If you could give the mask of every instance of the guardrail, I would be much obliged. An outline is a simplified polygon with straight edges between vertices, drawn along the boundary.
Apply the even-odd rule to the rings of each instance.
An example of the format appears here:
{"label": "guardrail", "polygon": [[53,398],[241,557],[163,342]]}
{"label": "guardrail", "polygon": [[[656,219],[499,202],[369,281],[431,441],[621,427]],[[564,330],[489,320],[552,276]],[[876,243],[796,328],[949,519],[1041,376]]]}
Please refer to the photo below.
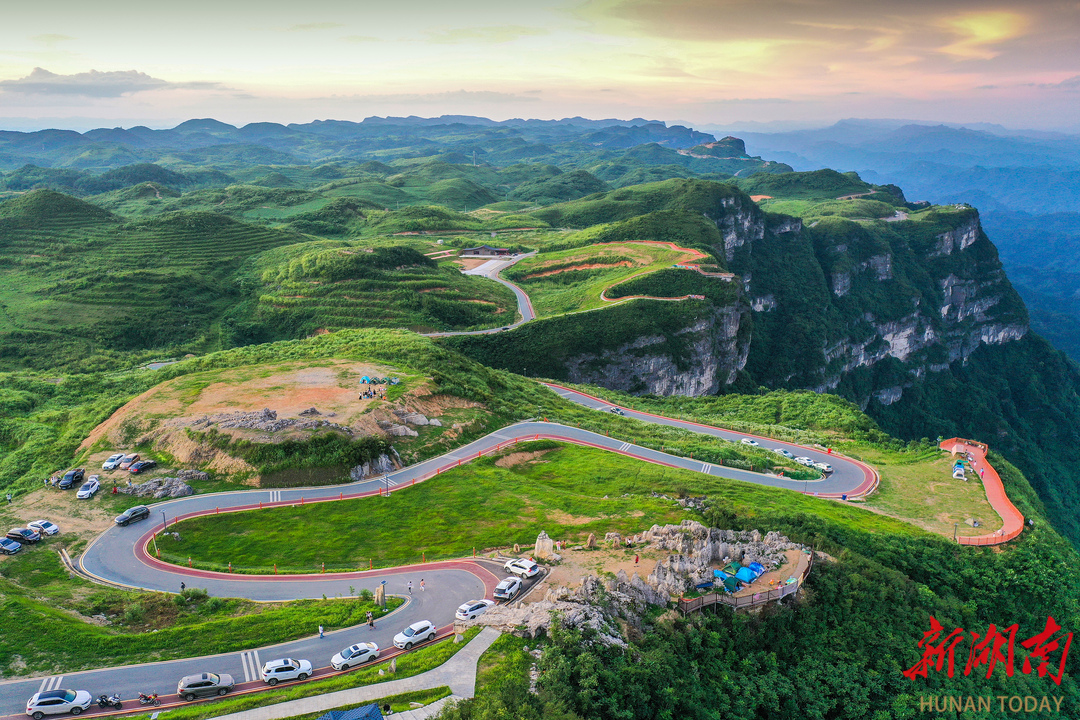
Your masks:
{"label": "guardrail", "polygon": [[1013,540],[1022,533],[1024,525],[1024,517],[1007,496],[999,474],[986,459],[989,448],[987,444],[958,437],[941,441],[939,445],[942,449],[953,453],[961,451],[968,453],[974,458],[972,464],[982,480],[987,500],[1003,521],[1003,527],[996,533],[974,537],[962,536],[957,538],[958,544],[970,546],[998,545]]}
{"label": "guardrail", "polygon": [[707,606],[720,604],[735,609],[740,609],[754,607],[769,603],[797,593],[808,575],[813,565],[813,552],[808,555],[808,564],[799,576],[796,582],[766,591],[742,596],[732,596],[718,592],[696,598],[686,599],[680,599],[678,608],[684,615],[693,612],[698,611]]}

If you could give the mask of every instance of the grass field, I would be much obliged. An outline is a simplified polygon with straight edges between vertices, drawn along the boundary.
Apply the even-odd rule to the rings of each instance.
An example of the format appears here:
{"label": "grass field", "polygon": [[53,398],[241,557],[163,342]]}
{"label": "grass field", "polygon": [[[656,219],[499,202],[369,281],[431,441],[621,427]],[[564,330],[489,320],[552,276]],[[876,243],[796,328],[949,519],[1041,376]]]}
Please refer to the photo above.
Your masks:
{"label": "grass field", "polygon": [[[0,671],[6,676],[62,673],[83,669],[238,651],[312,635],[320,624],[329,630],[365,623],[368,609],[380,616],[385,613],[372,602],[359,599],[339,599],[270,604],[205,596],[190,587],[184,596],[133,592],[106,588],[69,575],[52,548],[45,544],[0,560],[0,613],[4,618],[4,631],[0,635]],[[390,597],[387,612],[402,602]],[[104,624],[90,619],[94,615],[109,618]]]}
{"label": "grass field", "polygon": [[695,251],[674,249],[666,246],[640,243],[610,243],[545,254],[523,260],[503,273],[504,277],[515,282],[528,293],[539,318],[570,312],[599,308],[611,304],[601,299],[602,291],[634,276],[648,273],[700,257]]}
{"label": "grass field", "polygon": [[[796,493],[662,467],[598,450],[542,441],[523,444],[502,459],[484,458],[397,493],[392,496],[220,515],[183,521],[182,541],[166,539],[160,543],[163,559],[182,564],[193,556],[196,567],[218,569],[209,558],[229,558],[234,570],[252,572],[271,571],[274,562],[279,572],[309,572],[325,563],[330,570],[391,566],[420,561],[422,552],[428,560],[465,556],[482,549],[532,543],[541,529],[554,538],[580,543],[592,532],[601,538],[605,532],[637,533],[657,524],[675,523],[692,516],[674,501],[652,496],[653,491],[673,497],[696,495],[731,498],[751,511],[756,507],[780,504],[858,523],[860,527],[904,534],[918,533],[917,529],[893,519]],[[255,529],[283,539],[290,552],[272,556],[250,540]]]}

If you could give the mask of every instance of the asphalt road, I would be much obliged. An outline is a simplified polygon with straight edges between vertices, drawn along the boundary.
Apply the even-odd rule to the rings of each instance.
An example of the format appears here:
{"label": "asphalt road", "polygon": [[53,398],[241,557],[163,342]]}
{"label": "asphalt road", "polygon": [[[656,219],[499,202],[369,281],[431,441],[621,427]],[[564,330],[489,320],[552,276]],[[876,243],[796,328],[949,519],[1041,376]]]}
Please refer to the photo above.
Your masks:
{"label": "asphalt road", "polygon": [[[220,512],[256,510],[265,507],[335,501],[380,494],[381,488],[390,487],[392,503],[394,492],[520,440],[553,439],[603,449],[654,463],[759,484],[836,497],[843,493],[855,496],[868,493],[876,483],[875,471],[861,463],[814,449],[759,437],[763,447],[785,447],[794,453],[830,462],[836,470],[826,479],[807,483],[707,463],[656,451],[592,432],[555,423],[532,421],[509,426],[445,455],[400,470],[386,477],[331,487],[251,490],[189,496],[153,505],[150,519],[125,527],[114,526],[95,539],[76,562],[81,572],[109,583],[166,592],[177,592],[181,583],[207,589],[212,596],[241,597],[262,601],[348,596],[351,588],[373,590],[385,580],[388,594],[408,597],[408,604],[378,622],[375,631],[363,626],[336,631],[319,640],[314,627],[310,637],[275,646],[215,656],[96,670],[46,678],[0,682],[0,712],[20,713],[28,697],[42,689],[68,688],[89,690],[92,694],[119,692],[126,698],[137,698],[138,692],[159,692],[167,702],[181,676],[209,671],[232,674],[243,690],[262,687],[256,673],[263,662],[282,657],[308,658],[319,671],[316,676],[327,674],[330,657],[341,648],[356,642],[372,640],[382,648],[392,648],[392,636],[406,626],[423,618],[448,631],[457,606],[470,599],[490,596],[495,584],[504,576],[501,567],[480,561],[463,560],[353,573],[267,576],[235,575],[190,569],[159,562],[144,550],[151,535],[177,519]],[[748,435],[625,409],[625,416],[736,441]],[[605,401],[555,385],[547,387],[568,400],[602,411],[612,406]],[[426,591],[419,592],[419,578],[425,578]],[[410,597],[405,586],[411,579],[414,587]]]}
{"label": "asphalt road", "polygon": [[505,258],[492,259],[477,267],[470,270],[463,271],[463,274],[482,276],[506,286],[514,293],[518,307],[517,313],[522,317],[507,326],[483,330],[429,333],[424,335],[431,337],[443,337],[459,335],[469,335],[492,334],[513,328],[533,320],[536,316],[527,294],[514,284],[499,277],[499,273],[524,258],[533,256],[537,253],[534,252]]}

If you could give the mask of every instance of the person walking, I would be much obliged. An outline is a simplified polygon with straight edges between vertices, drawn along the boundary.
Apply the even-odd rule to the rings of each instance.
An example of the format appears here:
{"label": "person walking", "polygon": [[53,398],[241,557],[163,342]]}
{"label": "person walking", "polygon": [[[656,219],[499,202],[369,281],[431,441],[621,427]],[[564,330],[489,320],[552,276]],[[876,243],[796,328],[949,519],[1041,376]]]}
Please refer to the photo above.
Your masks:
{"label": "person walking", "polygon": [[319,625],[318,629],[320,638],[321,640],[324,636],[324,629],[322,625]]}
{"label": "person walking", "polygon": [[374,616],[372,611],[367,611],[366,614],[369,628],[373,629],[375,628],[374,621]]}
{"label": "person walking", "polygon": [[412,592],[412,582],[411,580],[407,582],[407,586],[408,592],[411,596]]}
{"label": "person walking", "polygon": [[183,593],[186,589],[186,584],[183,582],[181,582],[180,587],[181,593]]}
{"label": "person walking", "polygon": [[12,495],[9,491],[6,496],[7,502],[9,505],[12,504]]}
{"label": "person walking", "polygon": [[423,578],[421,578],[419,585],[421,591],[425,591],[425,582]]}

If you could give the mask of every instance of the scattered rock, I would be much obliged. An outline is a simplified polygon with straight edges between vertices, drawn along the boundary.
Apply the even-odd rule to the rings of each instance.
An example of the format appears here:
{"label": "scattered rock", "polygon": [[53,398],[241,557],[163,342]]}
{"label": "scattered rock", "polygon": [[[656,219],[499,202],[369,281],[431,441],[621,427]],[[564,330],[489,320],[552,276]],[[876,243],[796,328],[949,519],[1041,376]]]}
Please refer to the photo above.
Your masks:
{"label": "scattered rock", "polygon": [[534,548],[534,558],[538,559],[550,559],[554,554],[554,541],[547,535],[546,531],[541,531],[536,540]]}
{"label": "scattered rock", "polygon": [[188,469],[182,469],[177,472],[177,478],[185,482],[198,481],[209,481],[209,476],[206,472]]}
{"label": "scattered rock", "polygon": [[587,538],[585,545],[586,549],[593,549],[597,547],[596,541],[597,543],[595,534],[590,533]]}
{"label": "scattered rock", "polygon": [[605,533],[604,542],[607,546],[609,543],[611,547],[619,547],[622,543],[622,538],[619,533],[611,532]]}
{"label": "scattered rock", "polygon": [[157,499],[185,497],[194,494],[194,490],[189,485],[178,478],[154,478],[146,482],[129,487],[120,487],[118,492],[139,497],[153,497]]}
{"label": "scattered rock", "polygon": [[359,481],[372,476],[379,476],[393,472],[402,466],[401,460],[396,450],[391,448],[390,455],[384,453],[375,458],[360,465],[353,467],[350,471],[350,478],[355,481]]}
{"label": "scattered rock", "polygon": [[308,409],[303,411],[297,414],[300,416],[311,416],[322,415],[314,406]]}
{"label": "scattered rock", "polygon": [[387,430],[388,434],[395,436],[405,436],[414,437],[418,436],[418,432],[404,425],[391,425]]}
{"label": "scattered rock", "polygon": [[203,417],[192,424],[196,428],[214,425],[224,429],[249,429],[267,432],[275,432],[283,430],[305,430],[321,428],[328,428],[350,435],[354,434],[351,428],[323,419],[313,419],[311,415],[322,415],[314,407],[302,412],[303,418],[277,418],[277,412],[268,408],[255,412],[235,412]]}

